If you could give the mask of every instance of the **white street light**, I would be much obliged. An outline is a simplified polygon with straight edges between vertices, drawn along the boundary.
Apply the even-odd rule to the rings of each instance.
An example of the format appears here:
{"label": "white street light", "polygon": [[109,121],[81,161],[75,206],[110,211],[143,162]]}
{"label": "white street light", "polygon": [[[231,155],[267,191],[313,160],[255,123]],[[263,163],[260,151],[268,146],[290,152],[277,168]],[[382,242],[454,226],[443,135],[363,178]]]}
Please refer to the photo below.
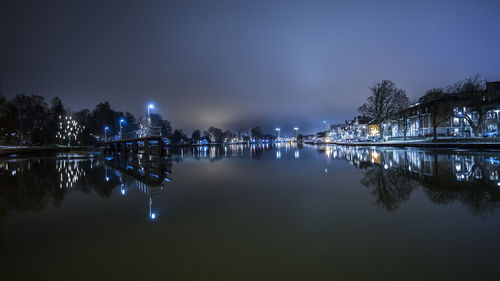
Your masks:
{"label": "white street light", "polygon": [[148,115],[147,117],[149,120],[150,116],[150,110],[155,108],[153,104],[149,104],[147,108],[148,112]]}
{"label": "white street light", "polygon": [[119,120],[120,130],[120,139],[122,139],[122,127],[123,129],[122,123],[126,121],[122,118]]}
{"label": "white street light", "polygon": [[106,143],[107,141],[107,132],[109,129],[108,125],[107,127],[106,125],[104,128],[104,139]]}
{"label": "white street light", "polygon": [[[150,109],[151,110],[155,108],[153,104],[149,104],[147,108],[147,126],[149,131],[149,127],[151,126]],[[148,133],[149,135],[149,132]]]}

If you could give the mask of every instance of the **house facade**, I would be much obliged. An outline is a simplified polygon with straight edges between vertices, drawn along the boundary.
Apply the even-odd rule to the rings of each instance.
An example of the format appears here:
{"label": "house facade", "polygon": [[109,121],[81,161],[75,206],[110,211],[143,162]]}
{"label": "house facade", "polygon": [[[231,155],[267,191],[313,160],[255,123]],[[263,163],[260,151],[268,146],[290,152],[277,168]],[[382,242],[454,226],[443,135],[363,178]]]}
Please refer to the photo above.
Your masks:
{"label": "house facade", "polygon": [[484,92],[456,94],[444,94],[437,99],[430,102],[422,99],[408,108],[384,120],[383,125],[383,135],[384,139],[395,139],[407,137],[408,138],[422,138],[434,136],[434,126],[436,126],[436,134],[441,137],[455,137],[464,138],[484,136],[494,136],[498,137],[498,130],[500,126],[500,81],[497,82],[488,82]]}

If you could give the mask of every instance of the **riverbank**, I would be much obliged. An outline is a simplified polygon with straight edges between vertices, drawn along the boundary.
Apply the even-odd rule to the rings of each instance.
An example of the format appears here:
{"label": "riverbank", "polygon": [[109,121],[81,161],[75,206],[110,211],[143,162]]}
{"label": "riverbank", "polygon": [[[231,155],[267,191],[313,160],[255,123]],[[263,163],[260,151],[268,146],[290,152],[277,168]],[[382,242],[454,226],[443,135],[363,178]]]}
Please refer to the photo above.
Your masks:
{"label": "riverbank", "polygon": [[356,146],[372,146],[395,147],[408,147],[431,148],[457,148],[480,149],[500,149],[500,142],[494,142],[486,140],[469,140],[461,139],[451,140],[443,139],[445,140],[431,141],[424,140],[418,141],[398,141],[376,142],[333,142],[323,143],[325,142],[318,143],[306,142],[306,144],[327,145],[333,145]]}
{"label": "riverbank", "polygon": [[72,153],[87,154],[90,152],[98,152],[102,149],[98,147],[75,147],[53,146],[33,146],[29,147],[21,146],[0,146],[0,157],[9,156],[19,155],[38,154],[66,153]]}

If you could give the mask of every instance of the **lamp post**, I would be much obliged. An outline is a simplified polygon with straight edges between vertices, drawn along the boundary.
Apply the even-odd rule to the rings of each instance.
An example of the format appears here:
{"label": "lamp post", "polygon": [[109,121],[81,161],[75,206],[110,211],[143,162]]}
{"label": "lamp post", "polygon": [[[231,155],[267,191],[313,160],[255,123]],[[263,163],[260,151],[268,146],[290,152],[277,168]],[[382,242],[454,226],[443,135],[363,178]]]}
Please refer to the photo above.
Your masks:
{"label": "lamp post", "polygon": [[496,121],[496,132],[497,138],[500,138],[500,132],[499,134],[500,130],[500,118],[499,114],[500,110],[498,109],[492,111],[496,112],[495,113]]}
{"label": "lamp post", "polygon": [[122,123],[126,121],[122,118],[119,120],[120,132],[120,139],[122,139],[122,130],[123,128]]}
{"label": "lamp post", "polygon": [[149,127],[151,124],[150,114],[150,110],[154,109],[154,105],[153,104],[149,104],[147,108],[147,126]]}
{"label": "lamp post", "polygon": [[107,141],[107,132],[109,129],[108,125],[107,127],[106,125],[104,128],[104,139],[106,143]]}
{"label": "lamp post", "polygon": [[277,139],[279,142],[280,136],[280,128],[277,128],[275,129],[277,133]]}
{"label": "lamp post", "polygon": [[460,129],[459,133],[463,138],[464,128],[463,114],[460,110],[458,113],[459,119],[459,123]]}
{"label": "lamp post", "polygon": [[298,132],[299,128],[298,127],[294,127],[294,137],[297,138],[298,136]]}

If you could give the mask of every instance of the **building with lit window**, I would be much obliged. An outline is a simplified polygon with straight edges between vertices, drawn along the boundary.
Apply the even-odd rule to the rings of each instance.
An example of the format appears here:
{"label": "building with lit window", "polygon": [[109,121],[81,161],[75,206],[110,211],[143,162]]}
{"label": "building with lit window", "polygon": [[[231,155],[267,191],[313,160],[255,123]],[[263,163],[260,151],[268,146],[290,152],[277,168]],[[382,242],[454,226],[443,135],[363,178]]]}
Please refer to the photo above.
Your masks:
{"label": "building with lit window", "polygon": [[500,81],[495,82],[487,82],[485,91],[481,92],[454,94],[456,93],[444,93],[438,99],[431,101],[426,101],[423,96],[419,101],[408,108],[384,120],[383,125],[383,135],[384,139],[391,139],[402,138],[406,135],[407,138],[417,138],[432,137],[434,134],[434,126],[438,137],[457,137],[461,138],[478,137],[499,137],[498,130],[500,126]]}

